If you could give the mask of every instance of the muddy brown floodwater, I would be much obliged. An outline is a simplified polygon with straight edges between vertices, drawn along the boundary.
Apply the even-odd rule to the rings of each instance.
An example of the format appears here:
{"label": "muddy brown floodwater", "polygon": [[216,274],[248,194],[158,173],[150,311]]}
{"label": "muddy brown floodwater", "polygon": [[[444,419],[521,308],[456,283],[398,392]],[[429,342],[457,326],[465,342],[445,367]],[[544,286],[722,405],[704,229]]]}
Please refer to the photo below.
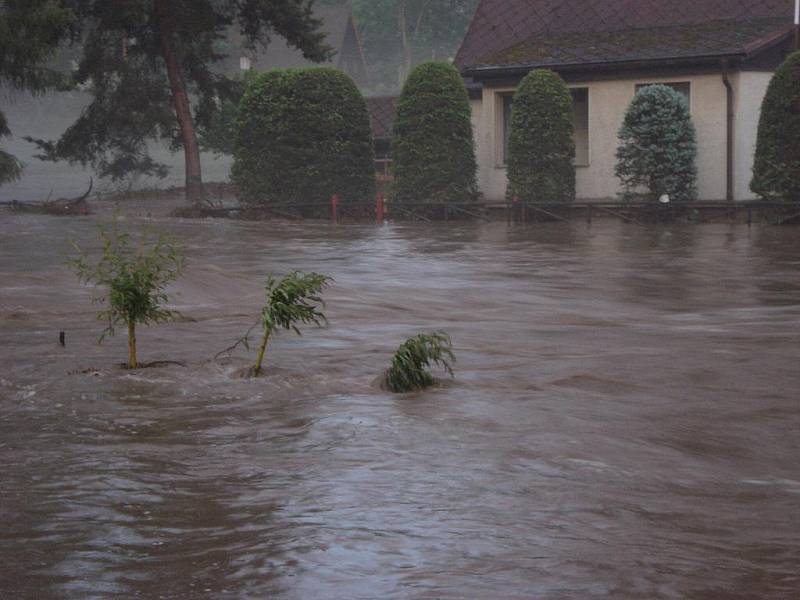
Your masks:
{"label": "muddy brown floodwater", "polygon": [[[70,237],[90,243],[97,217],[74,220],[1,214],[0,233],[0,598],[160,598],[399,599],[797,599],[800,593],[800,228],[718,226],[649,228],[613,223],[531,226],[525,229],[496,224],[430,227],[151,220],[185,244],[190,269],[172,291],[183,321],[140,331],[140,360],[179,360],[188,364],[126,372],[113,367],[125,357],[124,334],[99,346],[91,293],[62,265]],[[215,362],[212,357],[245,332],[257,316],[264,276],[297,268],[335,276],[327,297],[330,326],[276,339],[267,357],[267,377],[254,381],[234,376],[253,356],[242,350]],[[456,380],[424,393],[390,396],[372,385],[403,338],[430,329],[447,329],[457,351]],[[58,331],[66,331],[66,349],[58,345]]]}

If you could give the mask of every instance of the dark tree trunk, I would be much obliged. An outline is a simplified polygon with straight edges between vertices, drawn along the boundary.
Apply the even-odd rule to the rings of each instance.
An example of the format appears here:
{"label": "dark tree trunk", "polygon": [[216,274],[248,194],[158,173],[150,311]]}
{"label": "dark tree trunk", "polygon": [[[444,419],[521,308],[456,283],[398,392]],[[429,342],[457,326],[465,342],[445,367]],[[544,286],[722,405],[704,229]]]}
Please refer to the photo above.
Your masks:
{"label": "dark tree trunk", "polygon": [[201,203],[204,196],[202,180],[199,146],[193,122],[186,86],[180,70],[179,60],[176,51],[173,46],[175,26],[167,6],[168,0],[155,0],[155,12],[160,34],[161,48],[166,67],[175,106],[176,115],[179,125],[180,133],[185,155],[186,193],[186,198],[188,202],[195,204]]}

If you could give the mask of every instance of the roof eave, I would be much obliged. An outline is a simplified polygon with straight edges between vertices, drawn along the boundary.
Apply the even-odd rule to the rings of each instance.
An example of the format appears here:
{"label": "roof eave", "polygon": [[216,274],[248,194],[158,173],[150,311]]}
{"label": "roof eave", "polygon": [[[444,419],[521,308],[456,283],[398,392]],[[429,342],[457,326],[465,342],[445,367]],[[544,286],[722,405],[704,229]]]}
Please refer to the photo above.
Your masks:
{"label": "roof eave", "polygon": [[513,76],[523,76],[533,69],[547,69],[559,72],[575,72],[579,71],[594,72],[624,71],[658,67],[676,67],[707,66],[725,60],[729,61],[745,58],[748,54],[744,51],[699,56],[650,59],[639,59],[608,61],[565,63],[556,64],[540,63],[533,63],[502,65],[478,65],[464,69],[463,74],[478,81]]}

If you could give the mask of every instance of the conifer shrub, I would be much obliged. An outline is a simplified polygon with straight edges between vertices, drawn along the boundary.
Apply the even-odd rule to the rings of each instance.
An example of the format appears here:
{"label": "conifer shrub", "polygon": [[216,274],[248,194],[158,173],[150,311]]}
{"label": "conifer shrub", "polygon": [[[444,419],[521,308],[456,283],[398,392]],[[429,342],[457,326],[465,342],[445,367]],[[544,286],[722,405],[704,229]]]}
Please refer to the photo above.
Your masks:
{"label": "conifer shrub", "polygon": [[762,198],[800,201],[800,52],[795,52],[788,57],[775,73],[769,85],[762,104],[759,124],[751,190]]}
{"label": "conifer shrub", "polygon": [[462,203],[476,201],[478,197],[476,178],[477,165],[475,155],[469,98],[461,76],[454,66],[441,62],[427,62],[416,67],[407,80],[398,101],[393,140],[391,149],[394,199],[398,202]]}
{"label": "conifer shrub", "polygon": [[374,167],[371,129],[365,100],[351,79],[340,71],[325,66],[302,69],[272,70],[249,78],[237,117],[234,159],[231,177],[241,201],[247,205],[326,202],[333,194],[338,194],[343,203],[370,200],[374,192]]}
{"label": "conifer shrub", "polygon": [[643,88],[636,94],[628,108],[618,135],[620,142],[616,153],[617,163],[614,172],[623,184],[623,198],[630,199],[641,197],[656,201],[665,194],[673,201],[686,201],[695,200],[697,196],[696,181],[697,174],[696,163],[697,152],[696,135],[687,99],[681,94],[670,87],[662,85],[651,85]]}
{"label": "conifer shrub", "polygon": [[507,196],[529,202],[554,203],[575,201],[575,145],[573,137],[572,110],[572,100],[569,90],[560,76],[550,70],[533,70],[523,79],[514,96],[511,117],[507,165],[509,182]]}

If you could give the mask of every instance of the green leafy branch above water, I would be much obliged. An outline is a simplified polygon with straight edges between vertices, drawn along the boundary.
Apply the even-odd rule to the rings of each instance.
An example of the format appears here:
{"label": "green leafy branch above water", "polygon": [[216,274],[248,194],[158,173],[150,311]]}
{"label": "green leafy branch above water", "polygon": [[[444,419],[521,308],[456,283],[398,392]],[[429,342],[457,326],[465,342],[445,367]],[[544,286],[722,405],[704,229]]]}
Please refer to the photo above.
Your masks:
{"label": "green leafy branch above water", "polygon": [[429,373],[427,369],[437,364],[451,376],[454,375],[449,361],[455,362],[451,339],[447,333],[441,331],[420,334],[409,339],[399,347],[392,360],[391,366],[384,375],[384,386],[390,391],[396,393],[410,392],[427,388],[435,383],[435,378]]}
{"label": "green leafy branch above water", "polygon": [[136,324],[147,325],[172,320],[178,313],[163,307],[168,301],[166,286],[179,277],[185,267],[185,260],[182,252],[167,235],[143,229],[138,239],[134,241],[129,233],[120,230],[118,222],[114,221],[112,227],[98,226],[99,234],[102,244],[102,254],[98,262],[92,262],[87,253],[76,244],[77,257],[68,261],[82,282],[104,288],[104,293],[97,301],[108,306],[98,314],[98,318],[106,320],[108,324],[100,339],[114,334],[116,325],[126,325],[128,330],[128,366],[132,369],[138,368],[136,337]]}
{"label": "green leafy branch above water", "polygon": [[269,275],[266,282],[266,305],[262,308],[261,323],[264,331],[255,364],[251,371],[253,377],[261,374],[263,360],[271,335],[280,329],[291,330],[301,336],[298,325],[310,323],[320,325],[328,320],[320,309],[324,304],[321,297],[322,292],[333,279],[315,272],[307,273],[295,271],[278,280]]}

